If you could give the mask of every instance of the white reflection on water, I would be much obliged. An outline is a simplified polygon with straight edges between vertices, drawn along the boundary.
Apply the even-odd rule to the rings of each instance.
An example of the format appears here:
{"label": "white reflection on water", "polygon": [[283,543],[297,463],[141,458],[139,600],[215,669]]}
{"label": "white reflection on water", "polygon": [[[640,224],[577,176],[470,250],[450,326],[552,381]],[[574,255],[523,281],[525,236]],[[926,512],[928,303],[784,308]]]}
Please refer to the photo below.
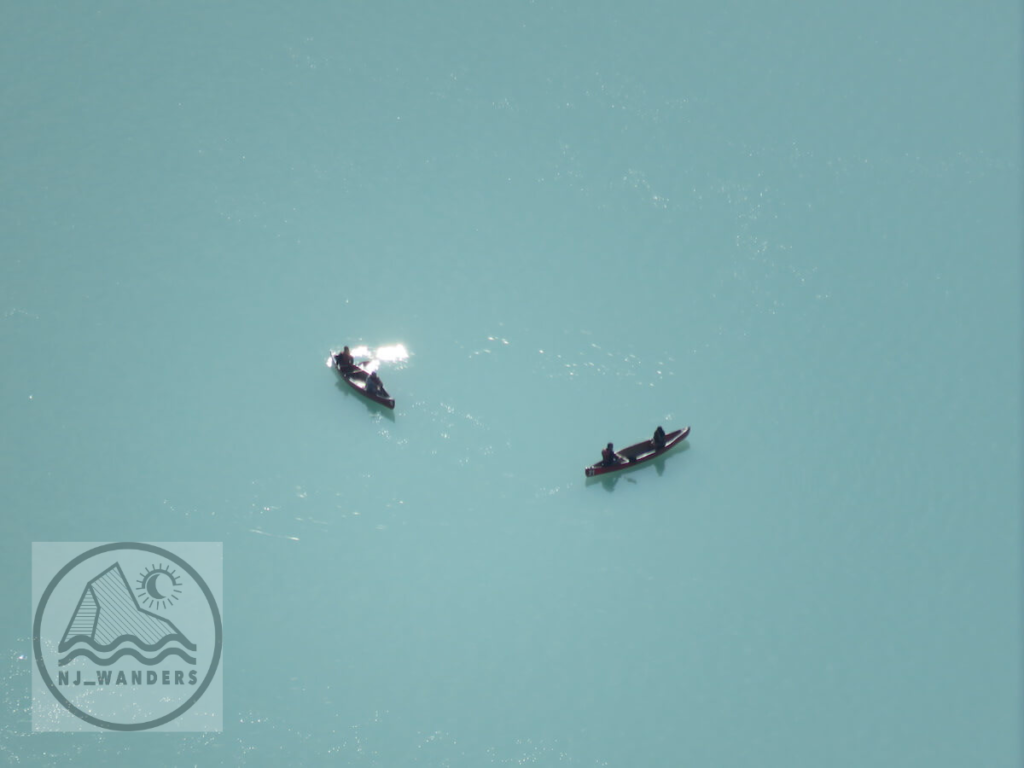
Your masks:
{"label": "white reflection on water", "polygon": [[[403,362],[409,358],[409,353],[402,343],[380,346],[374,351],[367,345],[360,345],[350,348],[350,353],[358,365],[365,370],[372,372],[378,370],[382,362],[390,363],[395,362]],[[334,357],[339,350],[332,349],[325,361],[326,367],[334,367]]]}
{"label": "white reflection on water", "polygon": [[374,351],[366,345],[362,345],[351,348],[351,354],[357,358],[371,358],[383,362],[401,362],[408,359],[409,353],[402,343],[380,346]]}
{"label": "white reflection on water", "polygon": [[409,353],[402,343],[379,347],[376,352],[375,357],[384,362],[400,362],[408,359]]}

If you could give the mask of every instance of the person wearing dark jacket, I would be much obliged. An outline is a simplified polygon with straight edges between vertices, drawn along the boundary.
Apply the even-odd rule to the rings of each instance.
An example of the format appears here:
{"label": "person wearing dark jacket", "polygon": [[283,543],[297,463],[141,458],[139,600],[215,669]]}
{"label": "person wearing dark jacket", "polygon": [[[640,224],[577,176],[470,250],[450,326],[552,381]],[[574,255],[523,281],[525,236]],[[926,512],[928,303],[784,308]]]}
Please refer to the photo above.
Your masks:
{"label": "person wearing dark jacket", "polygon": [[613,447],[613,443],[609,442],[606,447],[602,451],[602,462],[603,466],[611,466],[620,462],[620,458],[615,454]]}
{"label": "person wearing dark jacket", "polygon": [[354,363],[354,359],[350,351],[348,346],[345,346],[343,350],[334,356],[335,364],[342,370],[343,370],[353,367]]}
{"label": "person wearing dark jacket", "polygon": [[379,395],[383,393],[384,389],[381,381],[375,370],[367,377],[365,391],[371,395]]}

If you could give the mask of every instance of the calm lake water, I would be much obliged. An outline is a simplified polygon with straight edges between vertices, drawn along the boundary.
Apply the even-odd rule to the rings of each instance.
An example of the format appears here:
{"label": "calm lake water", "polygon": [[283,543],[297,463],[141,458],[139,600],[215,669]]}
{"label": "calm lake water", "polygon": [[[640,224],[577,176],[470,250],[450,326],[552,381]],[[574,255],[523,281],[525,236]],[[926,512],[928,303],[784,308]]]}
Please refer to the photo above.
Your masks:
{"label": "calm lake water", "polygon": [[[1018,4],[869,3],[799,12],[779,2],[685,8],[673,3],[344,3],[136,5],[100,0],[82,6],[7,5],[0,26],[0,505],[5,513],[0,562],[0,757],[14,765],[693,766],[1016,766],[1021,764],[1021,348],[1021,11]],[[224,542],[224,732],[208,734],[32,733],[31,542]],[[323,362],[341,344],[408,351],[379,370],[398,407],[387,413],[352,393]],[[608,440],[624,447],[661,426],[693,428],[688,442],[657,462],[595,482],[582,474]]]}

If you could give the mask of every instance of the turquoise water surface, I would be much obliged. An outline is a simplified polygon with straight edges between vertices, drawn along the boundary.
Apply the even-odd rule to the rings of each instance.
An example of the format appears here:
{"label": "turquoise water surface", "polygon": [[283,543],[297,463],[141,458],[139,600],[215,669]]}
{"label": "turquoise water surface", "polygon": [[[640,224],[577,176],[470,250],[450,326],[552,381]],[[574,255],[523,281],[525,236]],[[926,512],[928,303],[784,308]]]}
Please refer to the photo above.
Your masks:
{"label": "turquoise water surface", "polygon": [[[1021,11],[1017,3],[863,3],[797,12],[785,3],[459,3],[130,4],[103,0],[82,5],[7,4],[0,25],[0,421],[2,541],[0,757],[15,765],[696,766],[1016,766],[1021,764],[1021,150]],[[48,541],[224,542],[223,733],[32,733],[31,543]],[[341,344],[404,348],[409,356],[380,364],[395,412],[368,405],[323,364]],[[582,474],[609,439],[622,446],[648,437],[658,424],[693,434],[663,460],[595,482]]]}

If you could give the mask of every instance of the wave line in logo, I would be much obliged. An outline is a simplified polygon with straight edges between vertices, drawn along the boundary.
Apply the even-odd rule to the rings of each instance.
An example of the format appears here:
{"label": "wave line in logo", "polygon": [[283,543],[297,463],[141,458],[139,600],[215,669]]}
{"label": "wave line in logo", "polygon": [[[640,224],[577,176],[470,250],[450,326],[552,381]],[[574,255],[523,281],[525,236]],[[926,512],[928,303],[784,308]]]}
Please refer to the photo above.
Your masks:
{"label": "wave line in logo", "polygon": [[176,655],[192,665],[196,665],[196,659],[177,647],[166,649],[155,657],[146,657],[134,648],[122,648],[109,657],[98,657],[86,648],[76,648],[59,660],[58,666],[64,666],[79,657],[83,657],[93,662],[99,666],[108,666],[125,656],[132,656],[144,665],[153,666],[159,663],[169,656]]}

